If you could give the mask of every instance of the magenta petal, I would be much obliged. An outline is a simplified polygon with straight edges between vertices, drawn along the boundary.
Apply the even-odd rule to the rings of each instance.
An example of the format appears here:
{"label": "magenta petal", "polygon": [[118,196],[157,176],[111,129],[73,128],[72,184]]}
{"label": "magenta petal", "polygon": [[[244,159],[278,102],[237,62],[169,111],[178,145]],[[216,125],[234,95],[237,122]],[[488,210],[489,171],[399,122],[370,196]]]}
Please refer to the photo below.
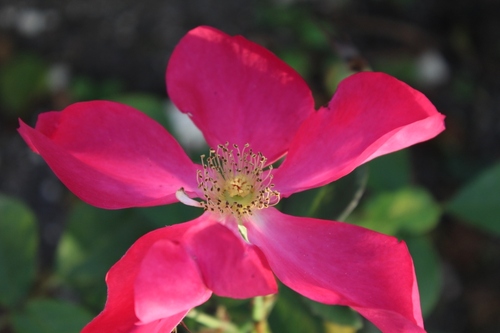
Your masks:
{"label": "magenta petal", "polygon": [[345,223],[308,218],[296,217],[285,215],[273,208],[257,212],[246,225],[250,242],[260,248],[266,257],[274,273],[286,285],[305,296],[322,303],[346,305],[354,308],[371,321],[385,333],[408,332],[424,332],[416,280],[412,260],[405,244],[394,238],[359,227]]}
{"label": "magenta petal", "polygon": [[[189,241],[189,246],[199,266],[208,287],[216,294],[220,296],[235,298],[248,298],[276,293],[277,289],[276,281],[265,258],[257,247],[245,242],[242,237],[219,223],[215,223],[201,230],[192,236]],[[210,219],[211,215],[207,213],[200,217]]]}
{"label": "magenta petal", "polygon": [[170,316],[142,324],[136,315],[135,310],[135,294],[134,296],[135,283],[141,268],[141,263],[149,252],[153,244],[160,240],[172,240],[182,238],[186,232],[193,228],[197,227],[197,222],[193,222],[181,224],[156,230],[145,235],[137,240],[121,259],[110,269],[106,277],[106,281],[108,288],[108,296],[104,310],[92,321],[83,329],[82,333],[95,333],[108,332],[112,333],[125,332],[143,333],[158,332],[170,332],[175,328],[189,310],[185,308]]}
{"label": "magenta petal", "polygon": [[[143,325],[139,324],[136,324],[133,330],[124,332],[137,333],[157,333],[174,332],[174,329],[186,315],[188,311],[184,311],[180,313],[167,318],[160,319]],[[103,331],[98,331],[96,332],[102,333]],[[108,332],[112,333],[112,331],[106,331],[104,332]]]}
{"label": "magenta petal", "polygon": [[61,112],[49,112],[40,115],[35,130],[20,121],[19,132],[31,148],[42,156],[54,172],[69,189],[84,201],[94,206],[113,209],[137,206],[149,206],[170,203],[176,201],[175,192],[183,186],[187,192],[197,192],[196,165],[192,163],[172,136],[161,126],[141,112],[122,104],[104,101],[74,103]]}
{"label": "magenta petal", "polygon": [[314,102],[310,91],[303,79],[290,67],[266,49],[240,36],[232,37],[211,27],[198,27],[187,34],[176,47],[169,62],[166,75],[168,94],[177,107],[183,112],[189,114],[194,122],[203,133],[209,145],[213,147],[228,141],[232,144],[242,145],[249,143],[254,151],[261,152],[270,161],[274,161],[285,153],[293,135],[301,124],[314,110]]}
{"label": "magenta petal", "polygon": [[284,162],[274,173],[275,188],[284,196],[300,191],[327,184],[347,174],[360,165],[378,156],[399,150],[419,142],[430,139],[444,130],[444,116],[440,114],[425,96],[397,79],[382,73],[364,72],[353,75],[342,81],[328,107],[321,109],[306,120],[295,136],[290,146],[289,152]]}
{"label": "magenta petal", "polygon": [[163,239],[155,242],[143,259],[134,285],[135,295],[135,312],[140,321],[146,323],[172,316],[182,311],[186,311],[206,301],[211,296],[211,292],[205,285],[196,263],[184,247],[177,241]]}

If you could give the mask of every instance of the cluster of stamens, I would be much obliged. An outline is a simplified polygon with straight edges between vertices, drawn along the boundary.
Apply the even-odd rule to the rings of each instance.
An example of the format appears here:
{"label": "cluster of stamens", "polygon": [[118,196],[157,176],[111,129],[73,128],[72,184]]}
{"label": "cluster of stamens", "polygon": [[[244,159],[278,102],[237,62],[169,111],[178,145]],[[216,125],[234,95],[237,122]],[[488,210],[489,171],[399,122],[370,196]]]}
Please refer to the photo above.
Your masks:
{"label": "cluster of stamens", "polygon": [[246,215],[251,215],[253,211],[276,205],[280,199],[280,193],[272,189],[272,166],[265,170],[267,159],[260,153],[254,153],[247,143],[242,150],[235,144],[230,147],[228,142],[224,145],[219,145],[216,150],[211,148],[208,157],[202,155],[203,170],[198,170],[197,179],[199,187],[203,190],[205,201],[200,203],[204,209],[225,214],[231,214],[239,219]]}

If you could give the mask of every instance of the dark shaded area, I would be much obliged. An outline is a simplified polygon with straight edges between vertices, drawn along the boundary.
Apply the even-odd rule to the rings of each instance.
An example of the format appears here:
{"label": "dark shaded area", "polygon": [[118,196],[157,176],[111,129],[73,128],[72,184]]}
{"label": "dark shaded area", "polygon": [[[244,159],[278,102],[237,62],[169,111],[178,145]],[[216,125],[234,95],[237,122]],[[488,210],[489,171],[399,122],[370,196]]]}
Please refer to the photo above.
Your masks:
{"label": "dark shaded area", "polygon": [[[326,30],[332,44],[328,52],[338,52],[356,67],[356,61],[370,64],[373,69],[386,71],[397,59],[417,57],[427,52],[437,53],[445,63],[446,73],[437,80],[416,79],[410,83],[425,93],[441,112],[447,116],[447,130],[436,140],[413,147],[411,151],[416,183],[428,188],[440,202],[445,202],[464,184],[486,167],[500,159],[500,144],[500,2],[490,0],[449,2],[442,0],[358,1],[282,1],[291,4],[273,4],[262,1],[235,1],[208,2],[199,0],[181,1],[98,1],[25,1],[0,1],[0,67],[19,54],[29,53],[37,55],[50,66],[62,66],[71,77],[82,76],[104,84],[111,79],[125,91],[144,91],[164,95],[164,71],[171,50],[186,31],[200,24],[212,25],[230,34],[242,34],[276,51],[298,49],[296,33],[288,27],[281,25],[280,13],[297,10],[320,26],[333,27],[333,31]],[[463,224],[450,216],[445,216],[432,237],[442,256],[444,285],[439,305],[425,322],[430,332],[500,332],[500,239]],[[0,192],[22,199],[35,211],[40,222],[41,237],[40,266],[43,271],[53,266],[53,253],[62,230],[68,206],[73,199],[39,157],[31,153],[15,131],[18,116],[33,126],[38,112],[62,108],[76,99],[69,85],[51,87],[50,93],[30,96],[26,104],[15,110],[0,104]],[[323,87],[325,50],[301,49],[310,56],[309,71],[306,78],[315,91],[320,104],[328,101],[328,94]],[[396,69],[393,75],[403,74],[403,81],[407,78],[403,72]]]}

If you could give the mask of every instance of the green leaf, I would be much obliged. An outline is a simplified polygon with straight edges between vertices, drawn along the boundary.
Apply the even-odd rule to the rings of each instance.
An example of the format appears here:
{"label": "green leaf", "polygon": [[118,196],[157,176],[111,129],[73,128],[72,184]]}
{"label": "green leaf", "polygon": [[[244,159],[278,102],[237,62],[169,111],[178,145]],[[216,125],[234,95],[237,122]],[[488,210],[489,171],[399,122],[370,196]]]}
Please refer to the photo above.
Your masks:
{"label": "green leaf", "polygon": [[500,162],[484,171],[472,181],[460,190],[451,200],[446,207],[446,210],[466,222],[485,231],[494,233],[500,236]]}
{"label": "green leaf", "polygon": [[85,310],[73,304],[61,301],[51,300],[40,300],[31,300],[22,312],[13,314],[13,325],[15,333],[78,333],[93,317]]}
{"label": "green leaf", "polygon": [[27,296],[34,281],[36,272],[36,256],[38,244],[37,229],[34,216],[30,209],[21,202],[0,194],[0,304],[6,307],[14,307],[20,304]]}
{"label": "green leaf", "polygon": [[313,217],[331,220],[344,220],[352,211],[357,205],[364,191],[367,178],[367,170],[363,165],[346,176],[328,185],[318,188],[298,193],[286,199],[282,199],[283,211],[289,214],[293,215]]}
{"label": "green leaf", "polygon": [[362,213],[352,217],[351,222],[376,231],[391,235],[402,234],[419,235],[427,232],[431,230],[435,227],[439,220],[441,213],[440,207],[426,190],[421,188],[411,187],[392,192],[381,193],[369,199],[363,207]]}
{"label": "green leaf", "polygon": [[324,320],[342,327],[349,327],[353,330],[358,330],[363,327],[363,322],[361,316],[357,313],[348,307],[342,306],[336,306],[319,303],[304,297],[303,296],[303,301],[309,308],[312,313],[318,316]]}
{"label": "green leaf", "polygon": [[40,58],[34,55],[23,54],[14,58],[4,65],[0,72],[0,102],[12,116],[20,116],[22,112],[26,110],[33,97],[39,95],[48,91],[47,78],[48,67]]}
{"label": "green leaf", "polygon": [[272,332],[302,333],[305,332],[323,332],[321,321],[312,316],[307,306],[301,300],[302,297],[288,288],[280,285],[278,299],[268,319],[269,325]]}
{"label": "green leaf", "polygon": [[65,280],[79,291],[84,301],[97,309],[102,307],[106,293],[106,286],[104,280],[107,271],[126,251],[139,237],[151,229],[144,219],[139,217],[131,210],[105,210],[92,207],[83,203],[79,203],[75,206],[70,215],[67,227],[61,239],[57,252],[56,263],[57,271]]}
{"label": "green leaf", "polygon": [[439,298],[442,287],[442,279],[438,254],[430,241],[425,237],[412,237],[405,240],[413,259],[419,288],[422,311],[424,317],[432,312]]}

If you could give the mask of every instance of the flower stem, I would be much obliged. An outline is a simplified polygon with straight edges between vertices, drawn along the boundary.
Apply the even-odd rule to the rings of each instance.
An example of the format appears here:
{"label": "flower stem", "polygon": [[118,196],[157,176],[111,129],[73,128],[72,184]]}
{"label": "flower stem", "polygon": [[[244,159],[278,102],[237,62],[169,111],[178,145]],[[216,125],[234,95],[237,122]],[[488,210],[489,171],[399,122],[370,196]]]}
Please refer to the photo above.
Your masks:
{"label": "flower stem", "polygon": [[187,315],[186,317],[190,318],[207,327],[215,329],[219,329],[226,333],[239,333],[240,331],[237,326],[231,323],[217,318],[206,314],[195,309],[192,309]]}
{"label": "flower stem", "polygon": [[267,296],[263,296],[255,297],[253,301],[253,310],[252,317],[254,324],[252,332],[255,333],[271,333],[271,331],[268,324],[267,319],[276,301],[276,295],[269,295]]}

